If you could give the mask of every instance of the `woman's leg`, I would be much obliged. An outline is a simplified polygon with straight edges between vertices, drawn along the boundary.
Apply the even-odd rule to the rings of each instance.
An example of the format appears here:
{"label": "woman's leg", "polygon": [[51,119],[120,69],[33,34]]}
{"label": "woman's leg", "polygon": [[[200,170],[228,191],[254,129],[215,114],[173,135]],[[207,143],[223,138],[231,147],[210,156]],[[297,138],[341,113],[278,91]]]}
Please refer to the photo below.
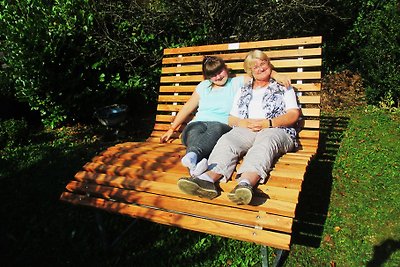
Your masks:
{"label": "woman's leg", "polygon": [[184,166],[189,168],[191,175],[193,175],[204,172],[207,168],[207,163],[206,159],[209,155],[220,137],[231,129],[231,127],[225,124],[218,122],[192,122],[187,125],[182,134],[182,142],[187,148],[187,152],[185,156],[181,160]]}
{"label": "woman's leg", "polygon": [[257,133],[257,135],[252,146],[248,151],[238,171],[240,175],[239,183],[238,184],[233,191],[228,194],[228,198],[233,202],[237,204],[249,204],[253,197],[253,188],[256,186],[260,179],[264,182],[265,178],[273,163],[275,157],[288,151],[293,148],[293,142],[289,135],[283,129],[266,129]]}
{"label": "woman's leg", "polygon": [[211,170],[198,176],[186,178],[182,178],[178,180],[178,186],[180,190],[188,194],[211,199],[218,195],[217,189],[214,183],[219,180],[223,175],[225,180],[226,179],[230,178],[235,168],[238,158],[246,152],[251,146],[256,134],[245,128],[234,128],[219,139],[209,158],[209,163]]}
{"label": "woman's leg", "polygon": [[[221,177],[222,174],[224,180],[228,180],[231,176],[236,166],[238,159],[246,153],[252,146],[257,134],[246,128],[236,127],[219,139],[215,147],[211,153],[208,162],[209,168],[211,171],[207,173],[212,177]],[[215,174],[220,174],[216,176]]]}
{"label": "woman's leg", "polygon": [[192,122],[187,125],[182,134],[182,140],[183,144],[187,147],[187,153],[194,152],[198,156],[198,160],[208,157],[218,140],[221,136],[231,130],[231,127],[225,124],[218,122]]}
{"label": "woman's leg", "polygon": [[267,176],[276,157],[281,155],[293,149],[294,143],[290,136],[282,129],[275,128],[273,129],[265,129],[257,133],[253,146],[249,149],[238,171],[238,174],[241,174],[241,178],[245,178],[248,176],[253,183],[254,174],[258,174],[261,179],[261,182],[263,182]]}

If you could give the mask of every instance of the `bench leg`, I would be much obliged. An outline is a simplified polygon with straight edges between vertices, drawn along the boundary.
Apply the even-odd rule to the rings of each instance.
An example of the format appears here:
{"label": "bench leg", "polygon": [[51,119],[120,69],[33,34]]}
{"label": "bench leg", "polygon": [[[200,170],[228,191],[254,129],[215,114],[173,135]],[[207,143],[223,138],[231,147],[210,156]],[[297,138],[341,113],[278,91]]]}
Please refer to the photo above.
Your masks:
{"label": "bench leg", "polygon": [[[275,257],[273,262],[272,267],[278,267],[283,266],[284,263],[288,255],[288,251],[279,249],[276,249],[275,252]],[[261,248],[262,263],[262,267],[269,267],[269,262],[268,247],[262,245]]]}
{"label": "bench leg", "polygon": [[97,210],[96,215],[97,226],[101,236],[103,249],[106,251],[113,248],[122,238],[128,232],[132,226],[136,223],[137,219],[134,219],[133,222],[128,225],[116,238],[112,241],[110,245],[109,244],[106,232],[105,232],[103,220],[101,213],[98,211]]}
{"label": "bench leg", "polygon": [[268,247],[263,245],[261,245],[261,251],[262,263],[262,267],[269,267],[269,262]]}
{"label": "bench leg", "polygon": [[99,231],[101,239],[103,249],[106,251],[108,246],[107,241],[107,239],[106,234],[104,229],[103,218],[99,211],[96,211],[95,215],[96,217],[97,227]]}
{"label": "bench leg", "polygon": [[288,256],[288,251],[286,250],[278,249],[274,251],[276,255],[273,263],[273,267],[278,267],[283,266],[283,265],[285,261]]}

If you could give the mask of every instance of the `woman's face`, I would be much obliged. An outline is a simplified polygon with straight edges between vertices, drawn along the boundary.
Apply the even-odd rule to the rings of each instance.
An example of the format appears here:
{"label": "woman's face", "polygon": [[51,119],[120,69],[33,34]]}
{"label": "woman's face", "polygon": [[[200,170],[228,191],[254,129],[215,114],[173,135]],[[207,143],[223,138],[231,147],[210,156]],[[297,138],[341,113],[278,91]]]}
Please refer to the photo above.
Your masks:
{"label": "woman's face", "polygon": [[272,70],[268,61],[259,59],[255,59],[253,62],[254,64],[251,68],[254,79],[261,81],[269,81]]}
{"label": "woman's face", "polygon": [[210,78],[211,81],[214,85],[219,86],[224,86],[226,84],[228,77],[228,73],[226,69],[224,68],[218,73]]}

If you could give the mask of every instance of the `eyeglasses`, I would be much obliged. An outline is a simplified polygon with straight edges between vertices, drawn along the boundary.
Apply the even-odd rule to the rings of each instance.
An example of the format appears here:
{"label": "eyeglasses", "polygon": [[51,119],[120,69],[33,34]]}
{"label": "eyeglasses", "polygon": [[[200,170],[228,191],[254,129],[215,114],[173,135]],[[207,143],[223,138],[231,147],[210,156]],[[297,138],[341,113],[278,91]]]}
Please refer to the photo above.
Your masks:
{"label": "eyeglasses", "polygon": [[252,67],[252,70],[257,72],[261,70],[264,70],[265,68],[269,68],[269,62],[264,60],[260,63],[261,64]]}

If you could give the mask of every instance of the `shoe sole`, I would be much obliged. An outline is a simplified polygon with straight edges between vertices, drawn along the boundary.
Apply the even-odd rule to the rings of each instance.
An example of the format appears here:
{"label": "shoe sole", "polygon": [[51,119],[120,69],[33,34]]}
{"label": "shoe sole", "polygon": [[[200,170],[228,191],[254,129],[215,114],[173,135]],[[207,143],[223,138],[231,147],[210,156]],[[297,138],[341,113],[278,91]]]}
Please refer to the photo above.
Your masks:
{"label": "shoe sole", "polygon": [[203,198],[211,199],[215,198],[218,194],[215,190],[202,188],[197,183],[187,180],[178,180],[178,186],[180,190],[187,194],[197,196]]}
{"label": "shoe sole", "polygon": [[252,199],[252,191],[246,188],[239,188],[234,191],[236,192],[228,193],[228,198],[233,202],[236,204],[241,205],[246,205],[250,203]]}

